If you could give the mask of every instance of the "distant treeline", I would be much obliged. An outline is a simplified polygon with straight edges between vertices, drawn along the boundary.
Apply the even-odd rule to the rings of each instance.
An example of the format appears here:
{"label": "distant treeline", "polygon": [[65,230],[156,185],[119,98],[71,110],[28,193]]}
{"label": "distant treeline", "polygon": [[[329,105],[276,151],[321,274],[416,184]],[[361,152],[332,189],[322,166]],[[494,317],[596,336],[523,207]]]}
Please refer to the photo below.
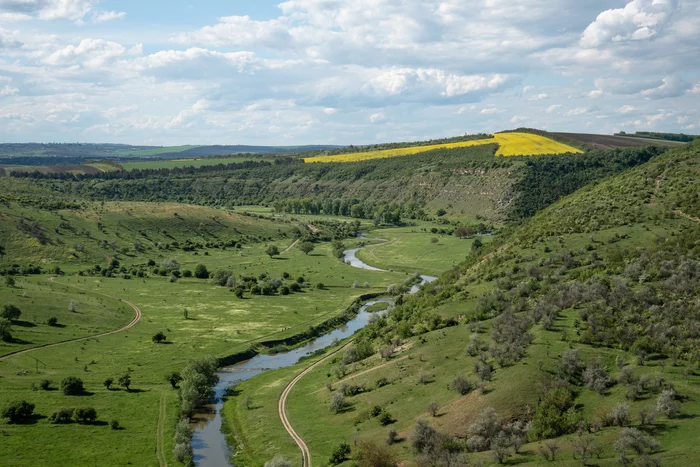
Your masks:
{"label": "distant treeline", "polygon": [[629,134],[623,131],[622,132],[616,133],[615,136],[622,136],[640,138],[653,139],[682,142],[691,142],[698,138],[698,135],[687,135],[682,133],[678,134],[674,133],[661,133],[653,132],[639,131],[633,134]]}
{"label": "distant treeline", "polygon": [[651,147],[615,149],[600,151],[592,151],[586,154],[572,155],[545,156],[529,159],[526,163],[523,177],[513,186],[518,195],[511,206],[508,216],[511,221],[516,221],[533,216],[538,212],[563,197],[588,184],[642,164],[663,153],[669,148]]}
{"label": "distant treeline", "polygon": [[277,211],[284,213],[317,215],[321,214],[374,220],[378,223],[393,224],[400,225],[402,216],[410,217],[425,216],[425,212],[412,205],[381,204],[367,200],[363,201],[354,198],[317,200],[306,198],[288,199],[276,201],[272,204]]}
{"label": "distant treeline", "polygon": [[148,169],[136,169],[129,171],[113,171],[94,174],[50,173],[10,171],[10,175],[20,178],[47,179],[62,180],[75,180],[79,181],[91,179],[110,180],[135,180],[160,176],[183,175],[195,175],[215,172],[232,171],[270,166],[273,164],[287,164],[295,162],[293,159],[285,158],[283,159],[276,159],[273,163],[265,161],[247,161],[228,164],[221,164],[206,166],[195,167],[191,166],[172,168]]}

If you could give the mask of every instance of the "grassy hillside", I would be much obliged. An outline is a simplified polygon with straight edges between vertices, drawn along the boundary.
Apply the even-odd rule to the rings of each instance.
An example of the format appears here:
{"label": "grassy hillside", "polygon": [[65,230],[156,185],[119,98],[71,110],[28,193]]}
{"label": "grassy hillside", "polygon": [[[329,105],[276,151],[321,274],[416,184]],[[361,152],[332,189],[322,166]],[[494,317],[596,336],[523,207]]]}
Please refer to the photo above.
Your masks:
{"label": "grassy hillside", "polygon": [[[415,297],[408,297],[387,316],[364,330],[356,340],[373,346],[374,355],[357,363],[342,365],[343,353],[316,368],[296,386],[288,402],[290,421],[310,448],[315,463],[326,463],[339,443],[349,443],[352,457],[379,450],[384,458],[424,465],[453,465],[462,456],[486,463],[548,464],[550,446],[556,446],[556,464],[574,465],[591,461],[601,465],[616,465],[622,455],[637,465],[685,465],[699,453],[693,438],[698,429],[700,382],[697,372],[700,274],[700,221],[695,201],[699,194],[700,144],[681,148],[565,197],[508,234],[480,250]],[[280,391],[308,362],[242,383],[226,404],[227,418],[244,446],[238,455],[238,464],[259,465],[278,454],[293,458],[298,452],[273,416]],[[333,393],[346,391],[346,405],[337,415],[328,410]],[[258,410],[246,410],[240,402],[251,395]],[[455,390],[459,374],[466,378],[464,396]],[[395,345],[391,358],[380,358],[377,351]],[[400,442],[384,443],[391,429]],[[380,423],[384,411],[391,416],[386,427]],[[484,410],[493,407],[499,421]],[[369,249],[363,258],[373,264]],[[661,444],[654,448],[651,437]]]}

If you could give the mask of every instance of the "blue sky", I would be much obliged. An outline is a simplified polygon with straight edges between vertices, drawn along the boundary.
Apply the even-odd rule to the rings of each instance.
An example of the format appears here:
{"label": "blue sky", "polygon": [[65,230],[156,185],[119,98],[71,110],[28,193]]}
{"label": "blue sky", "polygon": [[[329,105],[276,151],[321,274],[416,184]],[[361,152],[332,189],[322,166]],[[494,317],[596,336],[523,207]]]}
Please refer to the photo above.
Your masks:
{"label": "blue sky", "polygon": [[433,138],[527,126],[551,130],[610,134],[617,131],[668,131],[700,134],[700,4],[695,0],[469,0],[304,0],[268,1],[0,0],[0,141],[113,142],[140,144],[352,144]]}

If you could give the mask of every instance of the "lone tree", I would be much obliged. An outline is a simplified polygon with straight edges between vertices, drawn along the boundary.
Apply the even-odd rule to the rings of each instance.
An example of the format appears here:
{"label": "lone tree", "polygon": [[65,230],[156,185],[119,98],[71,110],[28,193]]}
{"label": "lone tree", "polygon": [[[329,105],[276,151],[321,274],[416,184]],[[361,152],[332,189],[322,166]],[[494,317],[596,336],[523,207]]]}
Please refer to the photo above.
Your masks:
{"label": "lone tree", "polygon": [[132,381],[129,373],[125,373],[125,374],[119,377],[118,383],[119,385],[124,387],[128,393]]}
{"label": "lone tree", "polygon": [[300,252],[301,251],[307,255],[311,252],[314,251],[315,247],[313,243],[311,242],[304,242],[299,245]]}
{"label": "lone tree", "polygon": [[0,317],[10,320],[17,320],[21,314],[21,310],[17,307],[13,305],[3,305],[2,312],[0,312]]}
{"label": "lone tree", "polygon": [[173,372],[169,374],[168,374],[165,379],[170,383],[174,390],[175,389],[176,389],[179,382],[181,382],[183,379],[179,372]]}
{"label": "lone tree", "polygon": [[84,391],[84,385],[82,380],[76,377],[70,376],[63,379],[60,386],[61,390],[64,395],[81,395]]}
{"label": "lone tree", "polygon": [[0,340],[7,342],[12,342],[12,337],[11,330],[12,332],[11,322],[5,319],[0,319]]}
{"label": "lone tree", "polygon": [[114,379],[110,377],[108,377],[103,383],[104,387],[109,390],[111,386],[114,382]]}
{"label": "lone tree", "polygon": [[94,422],[97,418],[97,413],[94,408],[88,407],[90,408],[77,408],[75,411],[75,418],[77,422],[82,424],[85,423],[89,423]]}
{"label": "lone tree", "polygon": [[3,409],[1,414],[3,418],[7,418],[11,424],[23,422],[32,416],[35,407],[35,404],[25,401],[13,401]]}
{"label": "lone tree", "polygon": [[155,343],[159,344],[163,342],[167,339],[167,337],[162,331],[160,332],[159,332],[152,337],[152,341]]}
{"label": "lone tree", "polygon": [[278,256],[280,253],[278,247],[274,245],[271,245],[266,248],[265,253],[271,258],[274,256]]}

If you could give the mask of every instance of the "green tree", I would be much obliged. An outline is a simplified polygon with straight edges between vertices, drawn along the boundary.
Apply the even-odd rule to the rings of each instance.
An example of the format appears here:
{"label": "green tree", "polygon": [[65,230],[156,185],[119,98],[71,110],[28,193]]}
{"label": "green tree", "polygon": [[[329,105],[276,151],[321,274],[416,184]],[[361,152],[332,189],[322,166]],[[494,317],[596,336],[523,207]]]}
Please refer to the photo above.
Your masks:
{"label": "green tree", "polygon": [[169,374],[168,374],[165,379],[170,383],[174,390],[175,389],[176,389],[179,382],[181,382],[183,378],[182,377],[179,372],[173,372]]}
{"label": "green tree", "polygon": [[330,457],[330,464],[335,465],[340,464],[346,460],[351,451],[350,445],[346,443],[340,443],[333,452]]}
{"label": "green tree", "polygon": [[17,320],[21,314],[21,310],[17,307],[13,305],[3,305],[2,311],[0,313],[0,317],[10,320]]}
{"label": "green tree", "polygon": [[209,277],[209,272],[206,266],[202,264],[198,264],[200,265],[197,265],[194,271],[194,275],[196,278],[203,279],[208,279]]}
{"label": "green tree", "polygon": [[159,344],[163,342],[167,339],[167,336],[161,331],[160,331],[152,337],[152,341],[155,343]]}
{"label": "green tree", "polygon": [[114,382],[114,380],[112,377],[108,377],[103,383],[104,387],[109,390],[111,386]]}
{"label": "green tree", "polygon": [[60,386],[61,390],[64,395],[81,395],[84,391],[84,385],[82,380],[74,376],[70,376],[63,379]]}
{"label": "green tree", "polygon": [[265,253],[271,258],[274,256],[278,256],[280,253],[278,247],[274,245],[271,245],[266,248]]}
{"label": "green tree", "polygon": [[124,387],[128,393],[131,383],[132,383],[130,373],[126,373],[119,377],[118,382],[119,385]]}
{"label": "green tree", "polygon": [[5,342],[12,342],[12,330],[11,321],[4,319],[0,319],[0,339]]}
{"label": "green tree", "polygon": [[471,248],[473,252],[474,251],[477,251],[482,248],[483,244],[483,243],[480,239],[476,238],[472,244]]}
{"label": "green tree", "polygon": [[75,418],[78,423],[89,423],[94,422],[97,418],[97,413],[95,409],[91,407],[85,408],[77,408],[75,411]]}
{"label": "green tree", "polygon": [[315,247],[313,243],[311,242],[302,242],[299,246],[300,251],[301,251],[307,255],[311,252],[314,251]]}
{"label": "green tree", "polygon": [[13,401],[2,410],[2,418],[8,418],[10,423],[19,423],[26,420],[32,416],[35,406],[35,404],[25,401]]}
{"label": "green tree", "polygon": [[11,276],[7,275],[5,278],[5,282],[6,286],[11,288],[15,287],[16,283],[15,279]]}

